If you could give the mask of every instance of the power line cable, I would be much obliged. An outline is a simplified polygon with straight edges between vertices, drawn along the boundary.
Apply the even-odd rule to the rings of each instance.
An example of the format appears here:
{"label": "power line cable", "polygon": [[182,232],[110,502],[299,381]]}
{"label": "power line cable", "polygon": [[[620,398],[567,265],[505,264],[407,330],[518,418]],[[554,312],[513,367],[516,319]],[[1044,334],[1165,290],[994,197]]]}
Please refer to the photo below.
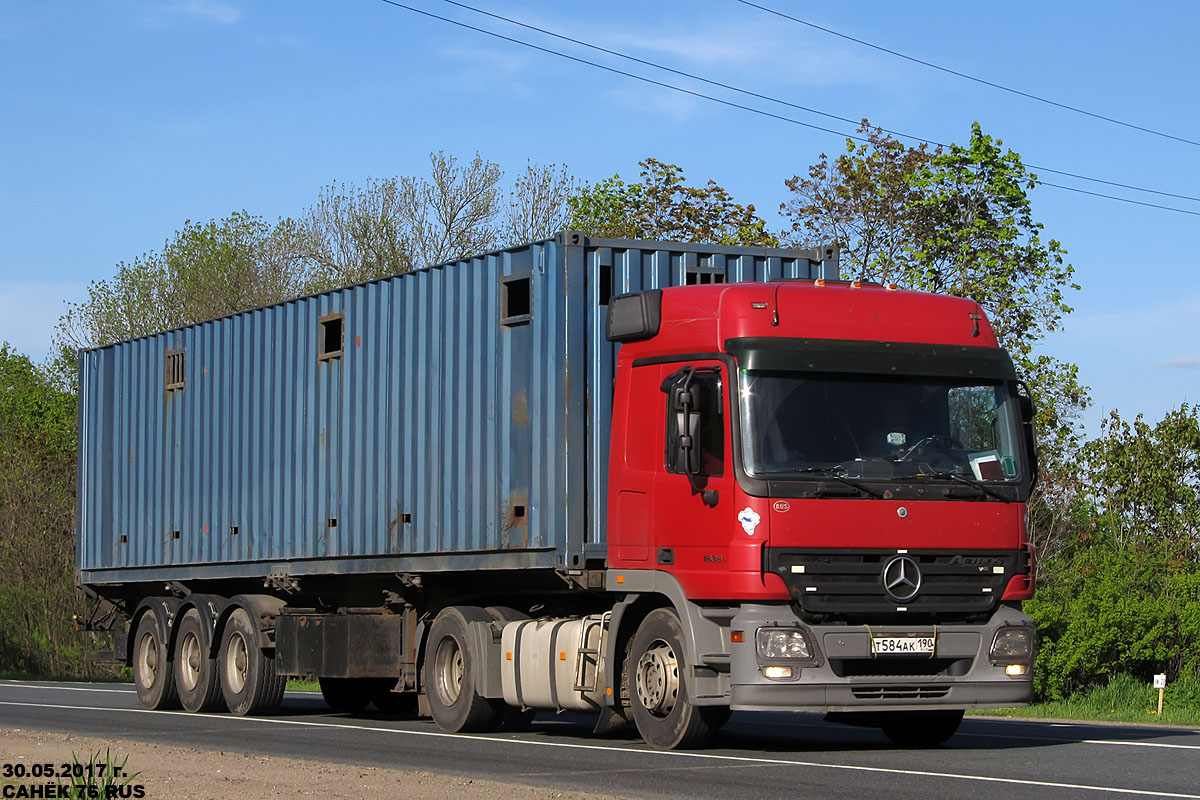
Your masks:
{"label": "power line cable", "polygon": [[1153,135],[1190,145],[1200,147],[1200,142],[1124,121],[1009,87],[929,62],[816,24],[748,0],[735,0],[739,3],[794,22],[896,57],[1006,92],[1039,102],[1107,122]]}
{"label": "power line cable", "polygon": [[[385,4],[516,44],[548,54],[660,87],[780,121],[866,143],[867,138],[854,134],[848,134],[728,100],[652,79],[518,39],[404,4],[395,0],[379,0]],[[1038,180],[1038,184],[1137,205],[1196,216],[1200,216],[1200,212],[1087,191],[1073,187],[1048,183]]]}
{"label": "power line cable", "polygon": [[[844,117],[708,78],[624,53],[465,4],[456,0],[442,0],[448,4],[603,53],[741,94],[857,126],[863,120]],[[1147,188],[1026,163],[1026,167],[1039,172],[1063,176],[1119,188],[1178,199],[1200,202],[1200,197]],[[927,138],[879,126],[880,131],[917,142],[947,148],[946,144]]]}

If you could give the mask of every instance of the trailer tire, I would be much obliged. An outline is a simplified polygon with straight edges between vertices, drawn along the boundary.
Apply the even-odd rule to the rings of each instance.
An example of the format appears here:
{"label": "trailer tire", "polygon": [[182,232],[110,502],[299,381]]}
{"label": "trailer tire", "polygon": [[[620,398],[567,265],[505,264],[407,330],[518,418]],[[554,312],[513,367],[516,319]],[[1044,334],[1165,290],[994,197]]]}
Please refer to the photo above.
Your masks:
{"label": "trailer tire", "polygon": [[320,677],[319,681],[322,696],[329,707],[334,711],[340,713],[355,713],[363,711],[372,701],[376,686],[372,679],[354,678],[340,678]]}
{"label": "trailer tire", "polygon": [[916,749],[936,747],[944,743],[952,737],[959,727],[964,715],[964,711],[933,710],[929,711],[887,712],[881,724],[882,731],[893,743],[900,747]]}
{"label": "trailer tire", "polygon": [[183,616],[179,622],[176,635],[175,680],[181,703],[185,710],[193,713],[216,710],[223,702],[217,671],[216,659],[209,657],[211,632],[203,621],[199,610],[191,608]]}
{"label": "trailer tire", "polygon": [[276,710],[281,703],[286,681],[286,677],[276,674],[274,652],[269,653],[260,646],[260,632],[245,610],[238,607],[232,612],[225,625],[217,662],[221,693],[230,712],[236,716],[256,715]]}
{"label": "trailer tire", "polygon": [[179,699],[176,687],[173,665],[168,657],[169,644],[166,638],[161,634],[156,615],[153,611],[147,611],[139,620],[134,637],[132,665],[134,682],[139,700],[144,707],[154,710],[174,709],[179,707]]}
{"label": "trailer tire", "polygon": [[685,638],[680,621],[672,609],[656,609],[648,614],[633,637],[630,664],[632,714],[638,730],[647,744],[657,749],[668,750],[699,747],[707,743],[714,731],[701,707],[693,705],[688,697]]}
{"label": "trailer tire", "polygon": [[494,729],[498,716],[496,705],[476,693],[474,675],[477,666],[467,629],[471,622],[491,622],[494,618],[482,608],[463,606],[443,609],[433,622],[425,651],[424,673],[427,698],[431,715],[440,728],[449,732],[478,732]]}

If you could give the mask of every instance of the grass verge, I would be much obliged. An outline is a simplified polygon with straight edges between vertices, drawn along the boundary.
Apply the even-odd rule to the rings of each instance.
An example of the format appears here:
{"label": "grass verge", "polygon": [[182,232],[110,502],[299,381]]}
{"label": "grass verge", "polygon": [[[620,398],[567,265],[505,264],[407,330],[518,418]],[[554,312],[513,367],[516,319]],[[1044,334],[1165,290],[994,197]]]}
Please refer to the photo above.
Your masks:
{"label": "grass verge", "polygon": [[1157,715],[1158,692],[1142,681],[1127,675],[1117,675],[1105,685],[1058,701],[1052,701],[1021,708],[991,709],[971,711],[971,715],[1128,723],[1147,723],[1193,727],[1200,727],[1200,681],[1184,679],[1168,685],[1162,716]]}
{"label": "grass verge", "polygon": [[286,685],[286,691],[311,692],[320,692],[320,687],[319,682],[310,680],[293,679],[289,679]]}

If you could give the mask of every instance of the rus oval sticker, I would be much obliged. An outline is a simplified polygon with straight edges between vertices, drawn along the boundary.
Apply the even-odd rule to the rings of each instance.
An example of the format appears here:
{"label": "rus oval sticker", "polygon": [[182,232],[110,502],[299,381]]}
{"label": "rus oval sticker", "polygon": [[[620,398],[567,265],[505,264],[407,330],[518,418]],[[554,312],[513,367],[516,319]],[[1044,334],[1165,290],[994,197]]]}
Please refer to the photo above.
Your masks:
{"label": "rus oval sticker", "polygon": [[785,500],[779,500],[773,503],[773,510],[781,513],[786,512],[790,510],[790,503]]}

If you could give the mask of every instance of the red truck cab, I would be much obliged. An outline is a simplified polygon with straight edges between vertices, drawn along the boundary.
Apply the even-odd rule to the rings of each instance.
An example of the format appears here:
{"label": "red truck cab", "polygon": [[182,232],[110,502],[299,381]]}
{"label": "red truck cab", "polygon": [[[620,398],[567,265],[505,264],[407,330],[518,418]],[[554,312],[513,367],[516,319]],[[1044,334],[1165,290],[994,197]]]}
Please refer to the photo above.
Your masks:
{"label": "red truck cab", "polygon": [[650,584],[679,598],[692,620],[689,663],[703,665],[692,688],[698,705],[706,694],[723,695],[732,709],[805,709],[841,713],[840,720],[898,728],[900,711],[924,710],[926,730],[956,728],[963,708],[1022,704],[1032,697],[1033,624],[1018,608],[1032,593],[1032,562],[1025,532],[1025,505],[1036,477],[1031,401],[978,304],[967,300],[862,283],[819,280],[678,287],[615,297],[609,311],[609,338],[619,342],[608,494],[609,589]]}

